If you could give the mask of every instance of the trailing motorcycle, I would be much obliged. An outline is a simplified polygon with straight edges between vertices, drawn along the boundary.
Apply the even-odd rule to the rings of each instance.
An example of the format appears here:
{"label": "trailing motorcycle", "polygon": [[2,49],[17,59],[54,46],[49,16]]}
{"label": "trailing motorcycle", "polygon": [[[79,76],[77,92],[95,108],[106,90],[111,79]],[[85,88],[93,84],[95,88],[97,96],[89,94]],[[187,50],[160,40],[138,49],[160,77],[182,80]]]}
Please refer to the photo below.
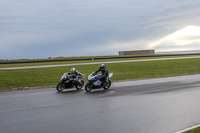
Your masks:
{"label": "trailing motorcycle", "polygon": [[60,92],[63,92],[64,88],[65,89],[75,88],[74,87],[78,90],[81,89],[84,85],[84,81],[82,80],[84,75],[86,74],[81,74],[76,76],[76,75],[65,73],[61,76],[61,79],[60,77],[61,82],[58,83],[56,88],[58,88],[56,89]]}
{"label": "trailing motorcycle", "polygon": [[110,88],[111,84],[110,78],[113,76],[113,73],[109,73],[109,75],[105,81],[106,82],[102,83],[103,82],[98,79],[102,76],[101,75],[94,72],[92,73],[88,76],[88,81],[86,85],[85,84],[85,89],[88,93],[89,92],[93,89],[99,89],[104,88],[106,90]]}

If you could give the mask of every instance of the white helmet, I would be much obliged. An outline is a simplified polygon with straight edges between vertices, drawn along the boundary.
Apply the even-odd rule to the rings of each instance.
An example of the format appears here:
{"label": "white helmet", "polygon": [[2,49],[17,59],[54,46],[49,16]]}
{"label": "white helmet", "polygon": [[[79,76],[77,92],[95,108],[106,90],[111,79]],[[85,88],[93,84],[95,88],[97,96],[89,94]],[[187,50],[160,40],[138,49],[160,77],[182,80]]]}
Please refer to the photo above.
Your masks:
{"label": "white helmet", "polygon": [[72,68],[71,71],[72,74],[75,74],[76,70],[75,68]]}

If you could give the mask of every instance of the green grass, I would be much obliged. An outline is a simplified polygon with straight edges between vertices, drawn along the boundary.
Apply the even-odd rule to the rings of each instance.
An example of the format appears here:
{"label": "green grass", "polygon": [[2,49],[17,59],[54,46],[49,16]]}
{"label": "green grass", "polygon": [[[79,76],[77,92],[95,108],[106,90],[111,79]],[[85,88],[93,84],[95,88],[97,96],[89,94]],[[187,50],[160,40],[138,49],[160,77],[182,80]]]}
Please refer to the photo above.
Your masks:
{"label": "green grass", "polygon": [[200,133],[200,127],[197,128],[186,132],[183,133]]}
{"label": "green grass", "polygon": [[[114,76],[110,79],[113,81],[118,81],[129,80],[149,78],[153,78],[173,76],[183,75],[190,74],[195,74],[200,73],[200,58],[195,58],[197,59],[190,59],[172,60],[158,61],[138,62],[122,63],[106,64],[107,68],[108,66],[109,72],[114,72]],[[66,66],[64,67],[41,68],[29,69],[7,70],[0,70],[0,90],[4,90],[10,88],[19,88],[39,86],[44,86],[55,85],[60,81],[60,77],[64,72],[68,72],[73,66]],[[84,81],[87,82],[87,76],[92,72],[98,69],[99,65],[83,65],[81,66],[74,66],[78,71],[86,74],[84,77]]]}
{"label": "green grass", "polygon": [[[78,61],[65,61],[49,62],[45,62],[29,63],[25,63],[9,64],[0,64],[0,68],[16,67],[32,66],[48,65],[52,65],[65,64],[83,63],[96,62],[100,62],[104,61],[102,62],[109,61],[115,61],[130,60],[136,60],[149,59],[164,58],[168,58],[183,57],[191,57],[196,55],[190,55],[188,56],[170,56],[164,57],[166,56],[160,57],[149,57],[133,58],[127,58],[111,59],[106,59],[100,60],[102,59],[96,60],[86,60],[80,61],[82,60]],[[26,61],[30,61],[32,60],[28,60]]]}
{"label": "green grass", "polygon": [[124,55],[112,55],[114,56],[110,55],[112,56],[85,56],[75,57],[77,56],[73,57],[52,57],[54,58],[51,57],[43,59],[23,59],[9,60],[0,60],[0,62],[12,62],[27,61],[36,61],[51,60],[56,60],[71,59],[77,59],[90,58],[94,58],[109,57],[120,57]]}

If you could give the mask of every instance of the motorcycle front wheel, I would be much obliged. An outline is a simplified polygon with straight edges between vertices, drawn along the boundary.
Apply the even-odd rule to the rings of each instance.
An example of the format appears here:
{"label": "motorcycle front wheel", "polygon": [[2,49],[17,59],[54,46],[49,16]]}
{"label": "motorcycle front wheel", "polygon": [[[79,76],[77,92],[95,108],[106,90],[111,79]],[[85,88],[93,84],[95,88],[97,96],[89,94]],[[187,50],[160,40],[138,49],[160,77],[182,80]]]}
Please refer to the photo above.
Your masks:
{"label": "motorcycle front wheel", "polygon": [[90,92],[92,89],[91,85],[87,83],[85,86],[85,88],[86,92]]}
{"label": "motorcycle front wheel", "polygon": [[79,82],[81,83],[75,86],[78,91],[80,89],[83,88],[84,84],[84,81],[82,80]]}
{"label": "motorcycle front wheel", "polygon": [[111,81],[109,79],[107,82],[106,80],[106,85],[102,87],[106,90],[109,89],[111,85]]}
{"label": "motorcycle front wheel", "polygon": [[65,86],[63,82],[62,82],[58,83],[58,84],[56,88],[58,92],[63,92],[63,91],[65,88]]}

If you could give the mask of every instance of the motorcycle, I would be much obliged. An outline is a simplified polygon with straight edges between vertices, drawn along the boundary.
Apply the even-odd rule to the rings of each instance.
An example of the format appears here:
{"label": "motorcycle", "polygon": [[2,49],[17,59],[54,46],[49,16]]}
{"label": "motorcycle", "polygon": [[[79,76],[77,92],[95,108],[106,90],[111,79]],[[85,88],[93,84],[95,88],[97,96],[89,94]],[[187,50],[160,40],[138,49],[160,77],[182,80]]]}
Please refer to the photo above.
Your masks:
{"label": "motorcycle", "polygon": [[110,88],[111,84],[110,78],[113,76],[113,73],[109,73],[109,75],[106,79],[104,83],[103,83],[98,79],[102,76],[101,75],[94,72],[92,73],[88,76],[88,81],[86,85],[85,84],[85,88],[86,92],[89,92],[93,89],[99,89],[104,88],[104,90],[106,90]]}
{"label": "motorcycle", "polygon": [[69,89],[74,87],[78,90],[81,90],[79,89],[83,88],[84,84],[83,77],[85,74],[77,75],[78,76],[74,75],[69,75],[68,73],[64,73],[61,77],[60,80],[62,81],[58,83],[56,88],[58,91],[59,92],[63,92],[64,89]]}

